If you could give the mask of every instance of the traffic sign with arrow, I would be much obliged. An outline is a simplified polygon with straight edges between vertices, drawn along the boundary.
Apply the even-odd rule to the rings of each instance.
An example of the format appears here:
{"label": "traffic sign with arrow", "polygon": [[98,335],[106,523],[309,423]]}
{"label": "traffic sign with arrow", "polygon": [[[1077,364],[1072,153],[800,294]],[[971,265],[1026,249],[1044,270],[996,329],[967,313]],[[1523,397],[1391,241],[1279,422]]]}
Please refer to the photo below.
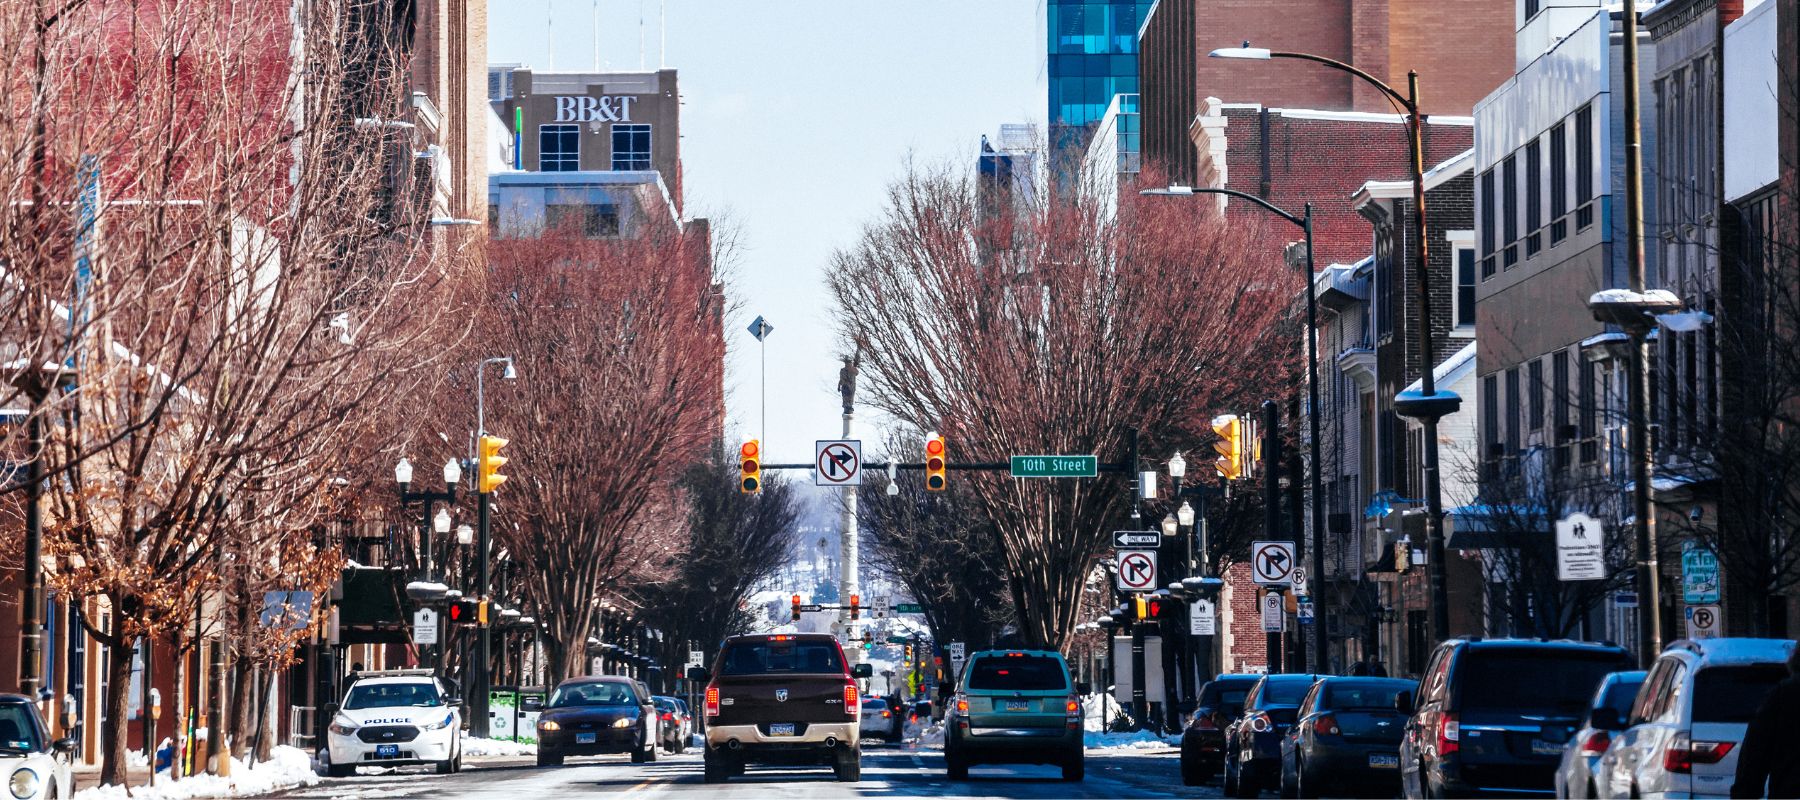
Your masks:
{"label": "traffic sign with arrow", "polygon": [[1161,534],[1157,531],[1137,531],[1121,530],[1113,532],[1113,546],[1118,549],[1157,547],[1161,541]]}

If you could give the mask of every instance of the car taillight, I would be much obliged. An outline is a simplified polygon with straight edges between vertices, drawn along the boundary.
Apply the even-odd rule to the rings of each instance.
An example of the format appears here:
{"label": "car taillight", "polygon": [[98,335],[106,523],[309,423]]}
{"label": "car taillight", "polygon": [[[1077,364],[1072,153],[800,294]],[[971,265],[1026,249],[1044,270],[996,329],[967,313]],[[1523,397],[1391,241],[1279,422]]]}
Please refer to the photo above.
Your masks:
{"label": "car taillight", "polygon": [[1610,735],[1607,731],[1599,730],[1593,732],[1582,742],[1580,750],[1583,755],[1596,756],[1604,754],[1610,743]]}
{"label": "car taillight", "polygon": [[663,712],[660,716],[663,721],[673,721],[673,714],[668,712]]}
{"label": "car taillight", "polygon": [[853,683],[847,683],[844,688],[843,699],[847,715],[855,716],[859,713],[860,707],[858,701],[858,691],[857,686]]}
{"label": "car taillight", "polygon": [[1194,727],[1199,730],[1215,730],[1219,729],[1209,714],[1202,714],[1195,719]]}
{"label": "car taillight", "polygon": [[1664,769],[1670,773],[1690,774],[1694,764],[1715,764],[1723,760],[1734,746],[1733,742],[1691,741],[1688,734],[1681,733],[1674,736],[1664,754]]}
{"label": "car taillight", "polygon": [[1443,713],[1438,716],[1435,733],[1437,749],[1437,755],[1441,756],[1458,752],[1460,748],[1459,740],[1460,736],[1460,726],[1455,714],[1449,713]]}
{"label": "car taillight", "polygon": [[710,686],[706,689],[705,698],[705,715],[709,717],[719,716],[720,712],[720,693],[718,687]]}
{"label": "car taillight", "polygon": [[882,710],[882,718],[891,718],[891,712],[887,710]]}
{"label": "car taillight", "polygon": [[1270,730],[1272,726],[1272,721],[1268,715],[1262,712],[1258,712],[1249,718],[1248,723],[1252,731],[1260,733]]}
{"label": "car taillight", "polygon": [[1315,734],[1334,735],[1340,735],[1340,729],[1334,717],[1329,714],[1317,716],[1311,723]]}
{"label": "car taillight", "polygon": [[967,716],[969,712],[969,704],[967,699],[959,696],[955,701],[955,714]]}

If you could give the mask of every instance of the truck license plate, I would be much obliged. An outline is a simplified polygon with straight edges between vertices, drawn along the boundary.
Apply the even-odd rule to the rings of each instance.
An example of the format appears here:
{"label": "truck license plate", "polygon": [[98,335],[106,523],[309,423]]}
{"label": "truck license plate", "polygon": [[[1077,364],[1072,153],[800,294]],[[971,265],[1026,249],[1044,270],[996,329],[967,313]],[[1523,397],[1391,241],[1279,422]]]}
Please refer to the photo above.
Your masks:
{"label": "truck license plate", "polygon": [[382,744],[376,746],[376,758],[397,758],[399,754],[399,749],[397,744]]}
{"label": "truck license plate", "polygon": [[596,741],[597,733],[577,733],[575,738],[576,744],[594,744]]}
{"label": "truck license plate", "polygon": [[1030,710],[1030,702],[1025,700],[1006,700],[1003,705],[1003,710],[1007,712],[1025,712]]}
{"label": "truck license plate", "polygon": [[771,736],[794,736],[796,733],[796,725],[793,723],[772,723],[769,727],[769,732]]}
{"label": "truck license plate", "polygon": [[1563,744],[1551,742],[1540,739],[1534,739],[1531,744],[1532,753],[1538,755],[1560,755],[1563,750]]}
{"label": "truck license plate", "polygon": [[1398,754],[1370,754],[1368,757],[1368,764],[1370,768],[1397,769],[1398,765]]}

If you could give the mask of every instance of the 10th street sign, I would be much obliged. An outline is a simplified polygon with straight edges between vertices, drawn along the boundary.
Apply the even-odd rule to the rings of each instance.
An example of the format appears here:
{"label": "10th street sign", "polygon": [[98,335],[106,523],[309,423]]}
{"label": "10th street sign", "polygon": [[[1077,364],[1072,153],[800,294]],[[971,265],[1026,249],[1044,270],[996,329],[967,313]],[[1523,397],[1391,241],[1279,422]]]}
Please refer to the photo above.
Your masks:
{"label": "10th street sign", "polygon": [[1010,459],[1010,473],[1013,478],[1096,478],[1098,470],[1097,455],[1013,455]]}

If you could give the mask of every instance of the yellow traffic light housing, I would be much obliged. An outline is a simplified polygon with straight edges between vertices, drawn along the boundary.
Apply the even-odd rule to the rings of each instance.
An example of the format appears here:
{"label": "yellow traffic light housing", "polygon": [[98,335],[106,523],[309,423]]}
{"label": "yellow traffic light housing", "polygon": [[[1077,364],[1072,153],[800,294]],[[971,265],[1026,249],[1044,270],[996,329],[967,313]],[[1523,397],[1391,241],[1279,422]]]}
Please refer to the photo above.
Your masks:
{"label": "yellow traffic light housing", "polygon": [[800,621],[802,611],[801,607],[802,603],[802,599],[800,595],[796,594],[791,597],[791,607],[792,621],[796,622]]}
{"label": "yellow traffic light housing", "polygon": [[856,620],[860,618],[860,597],[857,593],[850,596],[850,620]]}
{"label": "yellow traffic light housing", "polygon": [[506,476],[499,474],[499,469],[507,463],[508,459],[499,455],[500,450],[508,444],[509,440],[495,436],[483,435],[478,442],[478,492],[485,494],[491,493],[507,480]]}
{"label": "yellow traffic light housing", "polygon": [[751,494],[760,492],[762,485],[760,475],[760,445],[759,440],[754,439],[744,442],[740,449],[740,493]]}
{"label": "yellow traffic light housing", "polygon": [[1144,596],[1140,594],[1133,596],[1133,621],[1143,621],[1149,618],[1146,605],[1146,600]]}
{"label": "yellow traffic light housing", "polygon": [[1244,464],[1243,441],[1244,430],[1240,418],[1235,415],[1221,415],[1213,419],[1211,423],[1212,429],[1221,439],[1212,445],[1219,456],[1215,462],[1215,467],[1220,475],[1227,480],[1237,480],[1242,477]]}
{"label": "yellow traffic light housing", "polygon": [[925,450],[925,488],[929,491],[944,491],[947,487],[947,449],[944,437],[936,432],[931,432],[926,435]]}

